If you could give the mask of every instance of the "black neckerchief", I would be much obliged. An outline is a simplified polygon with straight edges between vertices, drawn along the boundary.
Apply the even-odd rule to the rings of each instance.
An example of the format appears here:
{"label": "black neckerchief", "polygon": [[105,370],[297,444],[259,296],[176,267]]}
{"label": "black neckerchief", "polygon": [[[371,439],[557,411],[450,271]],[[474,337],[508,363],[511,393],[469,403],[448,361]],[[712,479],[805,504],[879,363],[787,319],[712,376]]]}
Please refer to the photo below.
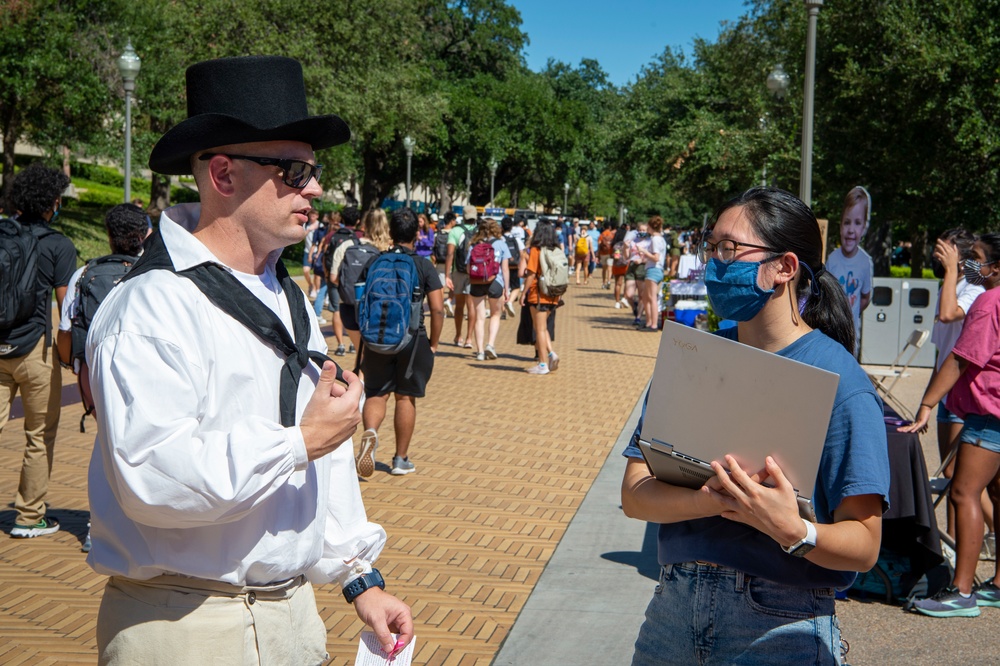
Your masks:
{"label": "black neckerchief", "polygon": [[[287,357],[280,376],[279,402],[281,424],[286,427],[295,425],[297,392],[300,375],[311,359],[321,368],[326,361],[334,362],[327,356],[307,348],[310,332],[309,314],[302,298],[298,296],[299,289],[279,259],[276,265],[276,274],[289,305],[293,326],[294,340],[277,316],[225,268],[215,262],[206,262],[181,271],[176,270],[160,232],[156,231],[146,240],[144,253],[122,281],[129,280],[151,270],[167,270],[191,280],[215,306],[238,321],[264,342]],[[341,368],[337,366],[336,379],[344,382]]]}

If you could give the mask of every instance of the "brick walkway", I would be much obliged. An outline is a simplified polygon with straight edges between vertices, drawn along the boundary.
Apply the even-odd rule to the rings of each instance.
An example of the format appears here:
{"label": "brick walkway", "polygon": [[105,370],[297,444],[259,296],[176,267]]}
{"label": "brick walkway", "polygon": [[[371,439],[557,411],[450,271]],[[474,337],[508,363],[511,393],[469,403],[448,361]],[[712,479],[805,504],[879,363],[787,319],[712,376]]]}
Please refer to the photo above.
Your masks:
{"label": "brick walkway", "polygon": [[[413,607],[417,639],[415,663],[441,665],[490,664],[611,448],[650,374],[659,336],[634,331],[625,312],[611,308],[611,294],[596,287],[572,287],[559,314],[555,347],[563,360],[558,372],[540,378],[526,374],[534,348],[514,346],[516,321],[504,321],[497,344],[500,359],[480,364],[449,343],[441,346],[427,397],[418,402],[417,426],[410,452],[418,472],[402,478],[387,474],[393,439],[391,405],[382,429],[378,468],[362,489],[371,519],[384,525],[390,538],[378,566],[386,577],[388,589]],[[52,514],[61,520],[64,529],[56,535],[29,540],[0,539],[0,664],[65,664],[94,662],[94,622],[105,579],[89,570],[79,549],[87,523],[86,472],[93,440],[94,421],[88,421],[89,434],[79,434],[80,405],[64,407],[49,497]],[[328,586],[316,591],[321,614],[327,624],[332,664],[352,664],[362,625],[337,590]],[[23,439],[20,420],[14,420],[0,434],[0,493],[11,499],[16,489]],[[0,514],[0,528],[9,532],[15,515],[9,504]],[[444,342],[454,338],[454,321],[445,320]]]}

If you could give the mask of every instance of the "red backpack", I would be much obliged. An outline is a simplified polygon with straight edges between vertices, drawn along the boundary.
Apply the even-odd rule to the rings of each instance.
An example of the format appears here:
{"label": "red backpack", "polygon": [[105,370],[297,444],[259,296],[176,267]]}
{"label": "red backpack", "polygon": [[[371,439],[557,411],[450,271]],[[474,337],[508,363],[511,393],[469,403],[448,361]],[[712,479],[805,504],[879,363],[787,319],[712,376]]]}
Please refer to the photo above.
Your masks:
{"label": "red backpack", "polygon": [[475,284],[489,284],[498,276],[501,266],[495,257],[495,252],[491,242],[482,241],[472,246],[467,267],[471,282]]}

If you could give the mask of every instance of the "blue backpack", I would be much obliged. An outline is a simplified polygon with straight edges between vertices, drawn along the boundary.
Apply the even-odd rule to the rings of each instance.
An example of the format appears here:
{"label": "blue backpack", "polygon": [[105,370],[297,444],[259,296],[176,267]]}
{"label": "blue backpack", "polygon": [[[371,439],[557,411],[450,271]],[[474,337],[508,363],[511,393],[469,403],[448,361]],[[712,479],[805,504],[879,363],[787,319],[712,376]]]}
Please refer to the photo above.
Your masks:
{"label": "blue backpack", "polygon": [[358,320],[363,344],[375,352],[383,354],[395,354],[405,349],[417,334],[422,316],[422,298],[419,274],[413,257],[397,248],[381,254],[368,265],[364,291],[358,303]]}

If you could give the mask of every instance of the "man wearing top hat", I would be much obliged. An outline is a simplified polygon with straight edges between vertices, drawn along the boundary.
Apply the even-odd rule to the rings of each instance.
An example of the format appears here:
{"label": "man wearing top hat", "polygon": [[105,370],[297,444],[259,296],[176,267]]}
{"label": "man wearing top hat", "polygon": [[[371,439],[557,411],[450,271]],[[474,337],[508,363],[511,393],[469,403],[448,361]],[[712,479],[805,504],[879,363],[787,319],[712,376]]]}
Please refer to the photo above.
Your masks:
{"label": "man wearing top hat", "polygon": [[314,151],[346,142],[351,132],[337,115],[308,116],[301,66],[289,58],[255,56],[204,61],[187,69],[188,118],[167,132],[151,151],[150,169],[163,174],[194,174],[202,201],[166,209],[142,259],[106,299],[91,328],[87,351],[100,430],[89,471],[93,547],[87,560],[96,571],[110,576],[98,614],[97,639],[101,663],[317,664],[326,660],[326,628],[317,610],[311,583],[336,583],[389,652],[413,639],[409,606],[383,591],[385,583],[373,565],[385,544],[385,532],[366,518],[354,465],[351,437],[360,421],[361,381],[350,371],[339,375],[335,364],[318,356],[328,348],[301,294],[278,259],[283,248],[303,240],[311,200],[322,193]]}

